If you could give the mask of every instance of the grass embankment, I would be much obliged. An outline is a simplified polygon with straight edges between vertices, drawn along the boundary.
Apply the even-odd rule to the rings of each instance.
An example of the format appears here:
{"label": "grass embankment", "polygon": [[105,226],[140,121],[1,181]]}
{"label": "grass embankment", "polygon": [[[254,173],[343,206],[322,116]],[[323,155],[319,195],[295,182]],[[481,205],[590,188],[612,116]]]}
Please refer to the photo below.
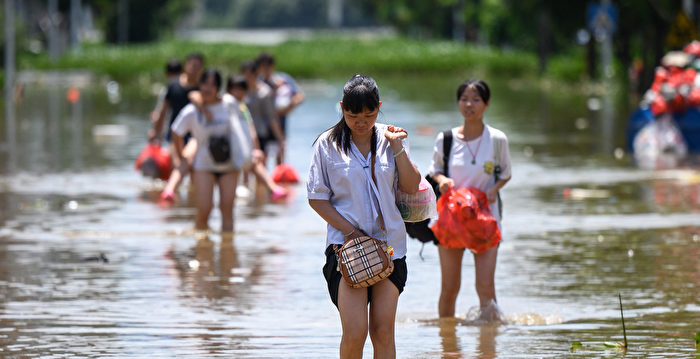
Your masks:
{"label": "grass embankment", "polygon": [[[21,54],[18,62],[20,70],[35,69],[89,69],[101,75],[106,75],[118,81],[128,82],[147,79],[162,79],[165,62],[171,58],[184,58],[188,53],[196,51],[205,54],[207,66],[214,66],[226,73],[237,72],[241,61],[255,57],[260,51],[269,51],[277,57],[278,69],[300,78],[323,78],[344,79],[355,73],[382,74],[390,75],[486,73],[506,77],[538,77],[537,60],[534,54],[518,51],[502,51],[494,48],[461,45],[446,41],[426,41],[403,38],[361,39],[345,37],[316,37],[310,40],[290,41],[271,46],[224,43],[205,43],[170,41],[148,44],[123,46],[99,44],[84,45],[81,54],[67,54],[51,65],[46,55]],[[582,57],[574,56],[555,57],[550,69],[544,76],[554,80],[578,80],[583,72]]]}

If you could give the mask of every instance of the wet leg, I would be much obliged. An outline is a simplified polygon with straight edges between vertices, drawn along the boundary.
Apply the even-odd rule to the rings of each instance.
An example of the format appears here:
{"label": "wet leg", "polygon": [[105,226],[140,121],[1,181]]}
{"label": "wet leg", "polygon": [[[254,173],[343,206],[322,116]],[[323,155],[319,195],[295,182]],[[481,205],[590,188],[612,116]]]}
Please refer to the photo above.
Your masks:
{"label": "wet leg", "polygon": [[455,305],[461,284],[461,268],[464,249],[449,249],[439,245],[438,250],[440,259],[441,273],[441,291],[438,305],[439,317],[454,317],[455,313]]}

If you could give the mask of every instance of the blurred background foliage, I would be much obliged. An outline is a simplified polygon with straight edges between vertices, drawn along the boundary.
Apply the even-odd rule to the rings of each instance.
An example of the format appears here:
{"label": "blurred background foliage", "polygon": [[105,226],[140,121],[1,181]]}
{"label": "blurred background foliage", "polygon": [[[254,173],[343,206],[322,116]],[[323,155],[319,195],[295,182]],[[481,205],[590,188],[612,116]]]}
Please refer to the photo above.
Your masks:
{"label": "blurred background foliage", "polygon": [[[95,30],[100,34],[88,41],[107,45],[117,43],[150,43],[175,40],[177,32],[185,29],[240,28],[292,28],[325,29],[331,27],[328,14],[330,4],[335,1],[341,5],[343,30],[351,33],[353,28],[389,27],[396,30],[401,38],[417,41],[452,40],[467,47],[488,47],[503,54],[514,51],[531,54],[536,58],[535,73],[570,81],[577,81],[598,78],[600,73],[595,37],[587,27],[587,7],[597,1],[519,0],[207,0],[80,0],[82,8],[89,10]],[[653,79],[653,70],[666,51],[676,49],[698,36],[700,0],[610,0],[618,10],[619,18],[613,40],[616,64],[620,78],[625,78],[628,69],[635,67],[640,73],[640,87],[644,88]],[[47,0],[23,0],[17,2],[19,10],[17,41],[20,59],[43,55],[50,29],[47,25]],[[70,26],[70,0],[57,0],[58,4],[58,31],[66,33]],[[128,21],[120,23],[120,16],[125,13]],[[435,61],[435,53],[425,58]],[[31,60],[27,63],[44,63],[40,60]],[[692,4],[691,11],[687,11],[687,4]]]}

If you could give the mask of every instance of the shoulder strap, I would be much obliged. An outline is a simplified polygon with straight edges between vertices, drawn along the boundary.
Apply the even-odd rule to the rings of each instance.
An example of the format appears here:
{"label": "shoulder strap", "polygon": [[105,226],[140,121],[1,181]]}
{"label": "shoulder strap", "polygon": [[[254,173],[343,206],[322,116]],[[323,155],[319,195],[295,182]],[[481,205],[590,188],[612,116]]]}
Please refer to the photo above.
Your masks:
{"label": "shoulder strap", "polygon": [[501,169],[500,164],[501,166],[501,157],[503,142],[502,138],[496,136],[492,137],[493,149],[494,159],[493,157],[494,163],[494,174],[497,182],[499,180]]}
{"label": "shoulder strap", "polygon": [[[378,188],[375,173],[376,156],[376,152],[373,151],[372,155],[371,164],[371,171],[372,179],[376,187]],[[378,215],[380,220],[381,228],[384,231],[386,231],[385,223],[383,217],[381,209],[380,199],[378,197],[377,199],[377,203],[379,207]]]}
{"label": "shoulder strap", "polygon": [[[501,137],[496,136],[492,137],[494,160],[494,174],[495,182],[499,182],[501,171],[501,158],[502,148],[505,143]],[[500,218],[503,219],[502,199],[501,201],[500,190],[497,194],[497,204]]]}
{"label": "shoulder strap", "polygon": [[452,130],[450,129],[443,132],[443,150],[444,176],[449,177],[448,170],[448,163],[450,155],[453,138]]}

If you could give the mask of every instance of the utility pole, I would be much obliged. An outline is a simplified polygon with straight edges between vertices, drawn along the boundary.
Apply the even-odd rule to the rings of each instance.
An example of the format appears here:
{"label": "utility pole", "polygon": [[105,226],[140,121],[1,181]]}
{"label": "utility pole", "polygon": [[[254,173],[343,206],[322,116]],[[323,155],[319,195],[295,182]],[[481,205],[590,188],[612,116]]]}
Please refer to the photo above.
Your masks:
{"label": "utility pole", "polygon": [[464,43],[465,41],[466,26],[465,21],[464,0],[457,0],[454,6],[453,11],[453,41],[459,43]]}
{"label": "utility pole", "polygon": [[117,18],[118,26],[118,44],[126,44],[128,41],[129,17],[129,5],[128,0],[118,0],[118,20]]}
{"label": "utility pole", "polygon": [[328,14],[327,12],[329,27],[336,28],[341,28],[343,21],[343,0],[328,0]]}
{"label": "utility pole", "polygon": [[5,0],[4,12],[5,16],[5,78],[4,86],[5,98],[6,144],[8,155],[8,170],[13,172],[15,164],[15,147],[16,143],[15,136],[16,131],[15,126],[15,111],[14,94],[15,72],[15,29],[14,20],[15,12],[14,10],[15,0]]}
{"label": "utility pole", "polygon": [[48,0],[48,14],[50,26],[49,31],[49,58],[51,63],[55,63],[59,56],[59,33],[57,21],[58,7],[58,0]]}
{"label": "utility pole", "polygon": [[80,52],[81,48],[80,43],[80,32],[82,27],[81,16],[81,0],[71,0],[70,7],[70,35],[71,47],[74,52]]}

